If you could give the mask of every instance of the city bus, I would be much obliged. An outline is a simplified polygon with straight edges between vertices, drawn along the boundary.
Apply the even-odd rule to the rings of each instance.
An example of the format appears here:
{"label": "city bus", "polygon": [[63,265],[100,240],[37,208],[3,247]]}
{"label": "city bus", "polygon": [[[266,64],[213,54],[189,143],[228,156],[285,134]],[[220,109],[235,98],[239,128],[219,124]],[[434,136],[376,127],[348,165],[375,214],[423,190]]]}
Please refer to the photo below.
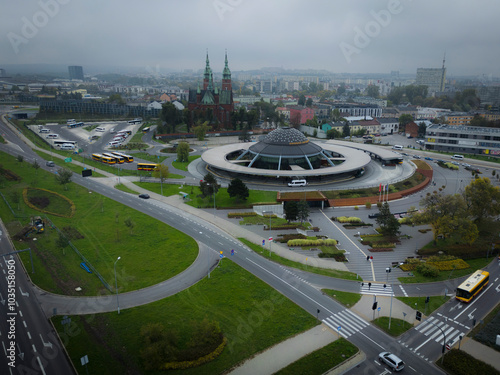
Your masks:
{"label": "city bus", "polygon": [[137,166],[137,170],[143,170],[150,171],[154,170],[158,168],[158,164],[154,163],[138,163]]}
{"label": "city bus", "polygon": [[468,303],[488,284],[489,280],[489,272],[477,270],[469,277],[457,288],[456,293],[456,299]]}
{"label": "city bus", "polygon": [[123,157],[125,162],[130,163],[134,161],[134,160],[133,156],[118,152],[111,152],[111,154]]}
{"label": "city bus", "polygon": [[146,133],[150,131],[150,127],[146,127],[141,130],[143,131],[141,132]]}
{"label": "city bus", "polygon": [[108,164],[116,164],[117,160],[116,158],[108,156],[102,155],[101,160],[101,162]]}
{"label": "city bus", "polygon": [[80,127],[84,126],[84,123],[82,122],[76,122],[72,123],[68,123],[68,128],[73,128]]}
{"label": "city bus", "polygon": [[103,153],[103,157],[104,156],[110,157],[116,159],[116,162],[120,164],[124,163],[125,162],[125,158],[124,160],[123,156],[117,155],[113,153]]}
{"label": "city bus", "polygon": [[93,153],[92,155],[92,159],[96,161],[101,161],[102,156],[101,154]]}

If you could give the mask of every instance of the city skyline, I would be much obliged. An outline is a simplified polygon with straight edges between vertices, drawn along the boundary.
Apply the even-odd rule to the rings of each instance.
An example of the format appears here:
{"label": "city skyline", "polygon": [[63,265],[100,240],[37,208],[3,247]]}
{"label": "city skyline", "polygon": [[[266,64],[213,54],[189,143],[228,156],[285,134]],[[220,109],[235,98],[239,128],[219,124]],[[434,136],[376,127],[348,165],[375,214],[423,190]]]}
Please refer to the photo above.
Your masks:
{"label": "city skyline", "polygon": [[360,1],[343,2],[305,1],[220,0],[181,2],[151,0],[146,6],[139,2],[111,0],[103,4],[93,0],[82,2],[67,0],[42,0],[31,3],[12,3],[4,14],[0,28],[2,37],[0,41],[0,67],[15,64],[54,64],[83,66],[91,75],[93,66],[135,67],[149,74],[187,69],[197,71],[202,68],[207,50],[209,54],[213,71],[222,72],[224,62],[223,55],[227,49],[231,71],[257,70],[266,67],[279,67],[289,70],[324,70],[334,73],[387,73],[397,69],[403,74],[415,74],[418,68],[440,68],[445,52],[447,76],[500,75],[500,67],[496,64],[500,51],[496,48],[500,27],[495,18],[500,5],[492,0],[485,1],[478,12],[477,5],[464,0],[439,2],[402,0],[379,1],[367,3]]}

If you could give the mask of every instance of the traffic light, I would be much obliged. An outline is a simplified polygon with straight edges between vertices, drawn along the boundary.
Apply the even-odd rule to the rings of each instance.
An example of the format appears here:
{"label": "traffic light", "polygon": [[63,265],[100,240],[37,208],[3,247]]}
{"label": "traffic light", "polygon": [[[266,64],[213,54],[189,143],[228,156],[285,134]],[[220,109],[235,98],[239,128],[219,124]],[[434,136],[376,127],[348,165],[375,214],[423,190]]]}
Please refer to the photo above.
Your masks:
{"label": "traffic light", "polygon": [[430,299],[429,295],[428,297],[427,295],[425,302],[425,303],[429,303]]}
{"label": "traffic light", "polygon": [[422,313],[420,311],[416,311],[416,320],[421,321]]}
{"label": "traffic light", "polygon": [[372,310],[376,310],[377,308],[378,301],[377,303],[377,301],[373,303]]}

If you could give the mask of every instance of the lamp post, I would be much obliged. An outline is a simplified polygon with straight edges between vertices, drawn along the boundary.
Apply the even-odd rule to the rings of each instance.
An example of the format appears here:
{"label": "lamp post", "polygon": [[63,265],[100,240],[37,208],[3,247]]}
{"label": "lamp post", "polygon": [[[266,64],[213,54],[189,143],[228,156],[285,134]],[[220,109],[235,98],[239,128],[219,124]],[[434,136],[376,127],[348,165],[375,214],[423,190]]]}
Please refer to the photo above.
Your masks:
{"label": "lamp post", "polygon": [[114,263],[114,268],[115,282],[115,286],[117,301],[117,309],[118,315],[120,312],[119,304],[118,293],[117,283],[116,270],[116,263],[121,259],[120,255]]}
{"label": "lamp post", "polygon": [[264,216],[266,214],[270,215],[269,216],[269,222],[270,220],[269,230],[269,252],[271,256],[271,236],[272,238],[271,233],[272,228],[271,225],[271,221],[273,213],[273,211],[263,211]]}
{"label": "lamp post", "polygon": [[[390,330],[392,315],[392,303],[393,295],[392,282],[391,285],[391,294],[390,311],[390,316],[388,325],[388,329]],[[388,278],[390,271],[391,273],[391,269],[389,266],[388,268],[386,268],[387,277],[387,281],[388,283]]]}

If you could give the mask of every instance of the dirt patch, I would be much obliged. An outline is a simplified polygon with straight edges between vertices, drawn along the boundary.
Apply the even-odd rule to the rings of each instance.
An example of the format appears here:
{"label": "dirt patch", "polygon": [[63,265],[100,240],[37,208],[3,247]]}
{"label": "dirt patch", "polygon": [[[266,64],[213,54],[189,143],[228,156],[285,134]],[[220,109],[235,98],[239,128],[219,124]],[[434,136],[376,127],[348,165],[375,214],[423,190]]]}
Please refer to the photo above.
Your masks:
{"label": "dirt patch", "polygon": [[80,239],[84,239],[85,238],[77,229],[73,227],[67,226],[68,227],[63,227],[62,230],[63,234],[70,240]]}
{"label": "dirt patch", "polygon": [[8,181],[21,181],[21,177],[16,174],[10,170],[4,168],[0,166],[0,175],[4,176]]}
{"label": "dirt patch", "polygon": [[50,203],[50,199],[47,197],[30,197],[29,200],[30,203],[36,207],[42,210],[46,208]]}

